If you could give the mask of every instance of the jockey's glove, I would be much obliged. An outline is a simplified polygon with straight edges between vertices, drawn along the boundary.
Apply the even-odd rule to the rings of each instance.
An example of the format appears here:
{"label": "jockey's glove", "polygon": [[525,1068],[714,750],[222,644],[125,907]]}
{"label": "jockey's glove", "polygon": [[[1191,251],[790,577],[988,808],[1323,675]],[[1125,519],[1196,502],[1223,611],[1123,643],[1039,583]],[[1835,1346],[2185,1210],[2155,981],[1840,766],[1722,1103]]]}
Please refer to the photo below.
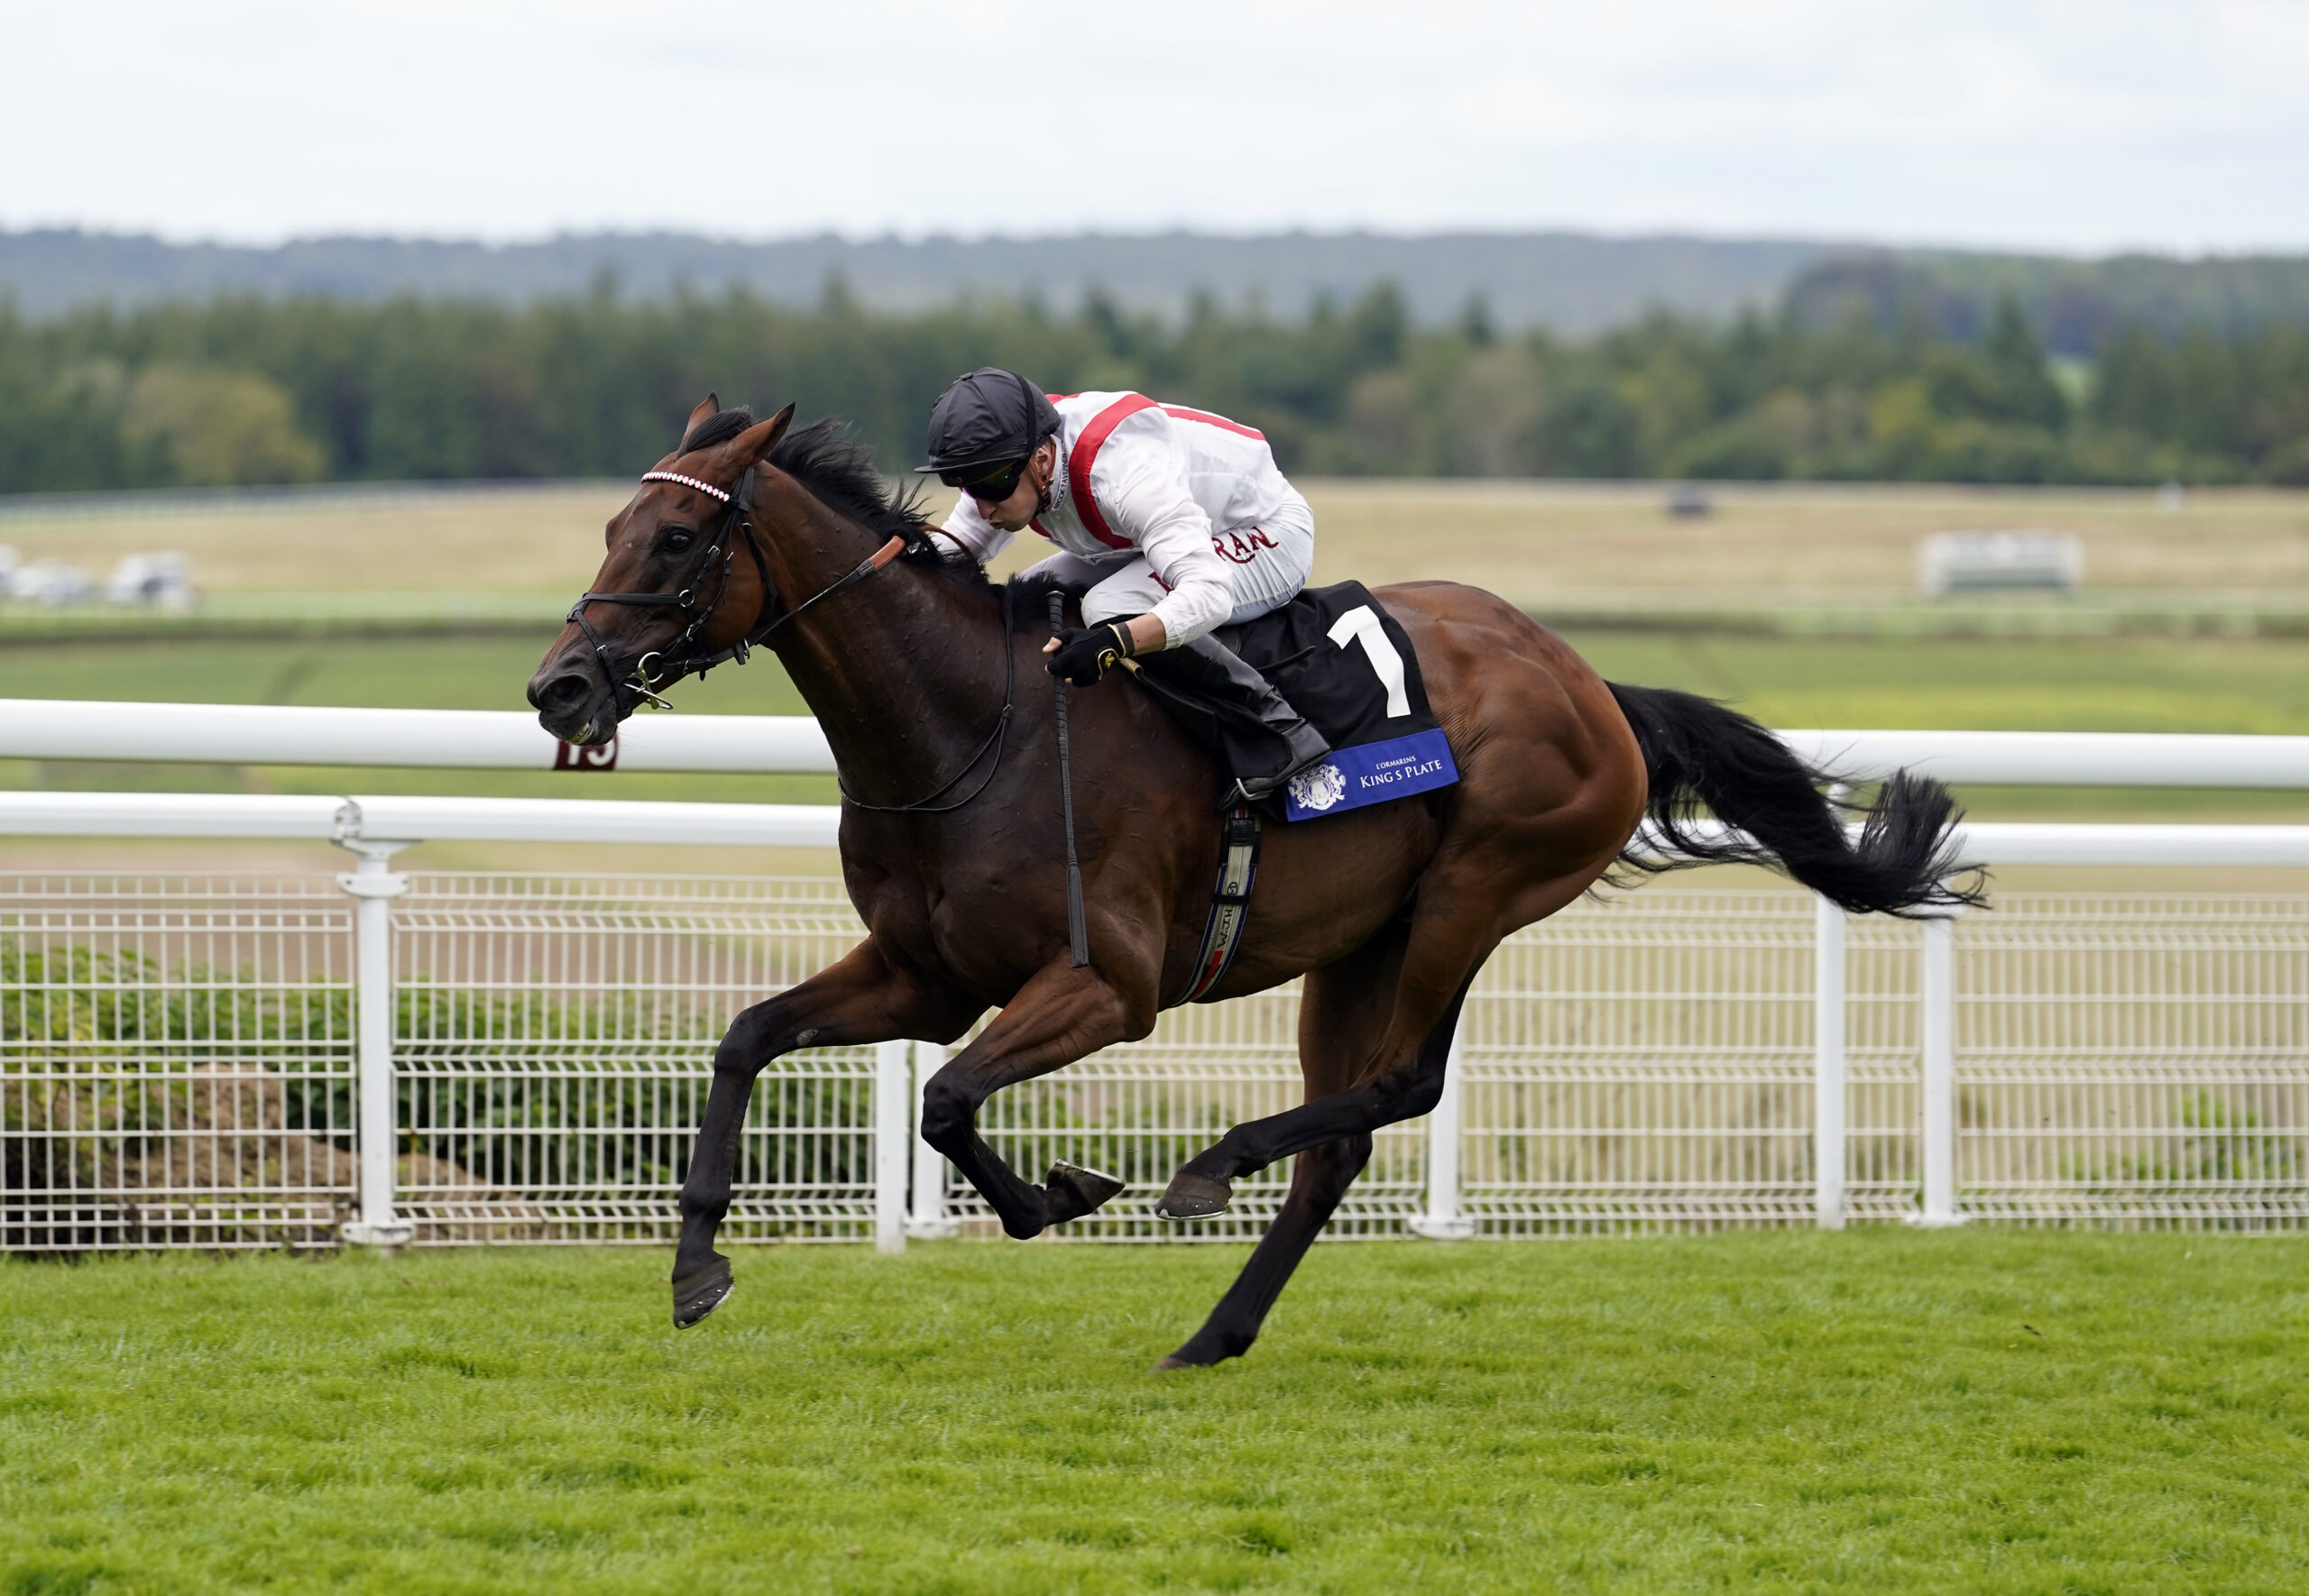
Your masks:
{"label": "jockey's glove", "polygon": [[1123,628],[1109,623],[1086,628],[1062,628],[1056,635],[1059,648],[1046,659],[1049,673],[1081,687],[1094,684],[1122,658],[1128,657],[1132,651],[1130,637]]}

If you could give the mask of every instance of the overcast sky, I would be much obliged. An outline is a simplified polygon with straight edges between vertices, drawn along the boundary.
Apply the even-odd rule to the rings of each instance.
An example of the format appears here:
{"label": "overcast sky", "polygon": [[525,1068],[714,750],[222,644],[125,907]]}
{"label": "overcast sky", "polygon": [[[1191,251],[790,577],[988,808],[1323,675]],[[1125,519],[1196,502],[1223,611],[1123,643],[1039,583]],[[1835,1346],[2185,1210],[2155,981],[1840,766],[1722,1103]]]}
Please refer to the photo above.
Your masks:
{"label": "overcast sky", "polygon": [[1790,0],[1382,5],[1347,0],[1141,0],[1134,5],[1007,0],[0,0],[0,226],[68,225],[250,243],[336,232],[520,239],[566,230],[681,228],[733,236],[1311,227],[1664,230],[2109,251],[2309,248],[2309,1]]}

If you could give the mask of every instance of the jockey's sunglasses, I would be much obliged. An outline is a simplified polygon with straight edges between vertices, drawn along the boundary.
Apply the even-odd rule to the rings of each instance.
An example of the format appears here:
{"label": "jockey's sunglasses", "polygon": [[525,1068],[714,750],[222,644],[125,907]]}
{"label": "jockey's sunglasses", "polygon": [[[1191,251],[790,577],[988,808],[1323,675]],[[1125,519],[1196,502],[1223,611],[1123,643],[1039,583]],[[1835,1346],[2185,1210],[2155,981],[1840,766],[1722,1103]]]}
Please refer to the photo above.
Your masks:
{"label": "jockey's sunglasses", "polygon": [[948,486],[960,488],[976,500],[996,503],[1009,497],[1024,475],[1028,461],[1022,459],[988,469],[972,480],[971,471],[941,473],[940,480]]}

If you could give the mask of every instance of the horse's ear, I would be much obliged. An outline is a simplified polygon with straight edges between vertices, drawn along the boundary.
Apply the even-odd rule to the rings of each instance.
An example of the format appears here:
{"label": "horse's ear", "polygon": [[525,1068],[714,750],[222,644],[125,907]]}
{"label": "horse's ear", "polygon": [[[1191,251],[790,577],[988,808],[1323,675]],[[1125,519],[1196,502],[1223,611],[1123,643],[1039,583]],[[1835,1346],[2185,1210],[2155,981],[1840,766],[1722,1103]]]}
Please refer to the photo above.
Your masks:
{"label": "horse's ear", "polygon": [[718,413],[721,408],[717,394],[710,391],[704,399],[691,411],[683,429],[682,436],[685,440],[701,424]]}
{"label": "horse's ear", "polygon": [[790,403],[776,415],[740,434],[729,445],[731,458],[745,466],[750,466],[762,460],[786,434],[794,417],[796,404]]}

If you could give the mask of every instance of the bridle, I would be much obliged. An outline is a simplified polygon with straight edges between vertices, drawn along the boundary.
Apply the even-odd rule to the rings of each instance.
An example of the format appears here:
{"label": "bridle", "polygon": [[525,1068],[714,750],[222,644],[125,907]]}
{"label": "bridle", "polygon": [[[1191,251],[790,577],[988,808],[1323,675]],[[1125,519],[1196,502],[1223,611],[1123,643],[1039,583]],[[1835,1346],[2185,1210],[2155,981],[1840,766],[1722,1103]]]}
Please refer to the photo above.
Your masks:
{"label": "bridle", "polygon": [[[906,548],[906,539],[896,536],[859,565],[799,604],[777,616],[777,589],[749,515],[755,472],[749,466],[731,491],[685,473],[658,469],[641,474],[641,482],[664,482],[688,488],[719,501],[726,508],[718,530],[695,559],[678,592],[584,592],[567,613],[566,621],[578,627],[599,661],[622,718],[644,701],[659,710],[673,708],[656,690],[692,673],[701,674],[727,661],[742,665],[775,631],[814,605],[878,573]],[[596,601],[681,610],[683,631],[664,648],[649,651],[636,660],[630,678],[621,678],[609,647],[584,615],[587,605]],[[753,625],[731,647],[709,653],[704,651],[704,634],[728,591],[739,536],[756,567],[761,588],[761,601]],[[718,581],[710,602],[697,602],[702,579],[718,564]]]}
{"label": "bridle", "polygon": [[[778,592],[749,514],[755,472],[750,466],[729,491],[694,476],[661,469],[644,472],[640,482],[667,482],[704,494],[727,507],[720,527],[694,564],[677,593],[586,592],[574,604],[566,619],[579,628],[601,664],[622,719],[643,701],[660,710],[674,708],[655,691],[692,672],[701,674],[722,662],[745,663],[753,648],[806,610],[879,572],[908,546],[905,537],[895,536],[858,565],[800,603],[773,618]],[[1011,638],[1014,586],[1006,582],[1002,593],[1002,643],[1005,657],[1005,702],[992,730],[953,775],[913,803],[885,806],[862,803],[836,782],[845,804],[879,813],[943,813],[961,809],[983,793],[999,770],[1016,702],[1016,656]],[[587,605],[595,601],[681,610],[685,628],[667,647],[641,655],[630,680],[621,679],[608,646],[584,614]],[[741,536],[755,565],[763,592],[754,625],[731,647],[709,654],[701,653],[706,628],[727,592],[735,557],[734,540]],[[990,750],[995,756],[983,778],[968,793],[942,803],[931,802],[950,793]],[[698,580],[718,559],[721,572],[712,601],[700,606],[696,601]]]}

